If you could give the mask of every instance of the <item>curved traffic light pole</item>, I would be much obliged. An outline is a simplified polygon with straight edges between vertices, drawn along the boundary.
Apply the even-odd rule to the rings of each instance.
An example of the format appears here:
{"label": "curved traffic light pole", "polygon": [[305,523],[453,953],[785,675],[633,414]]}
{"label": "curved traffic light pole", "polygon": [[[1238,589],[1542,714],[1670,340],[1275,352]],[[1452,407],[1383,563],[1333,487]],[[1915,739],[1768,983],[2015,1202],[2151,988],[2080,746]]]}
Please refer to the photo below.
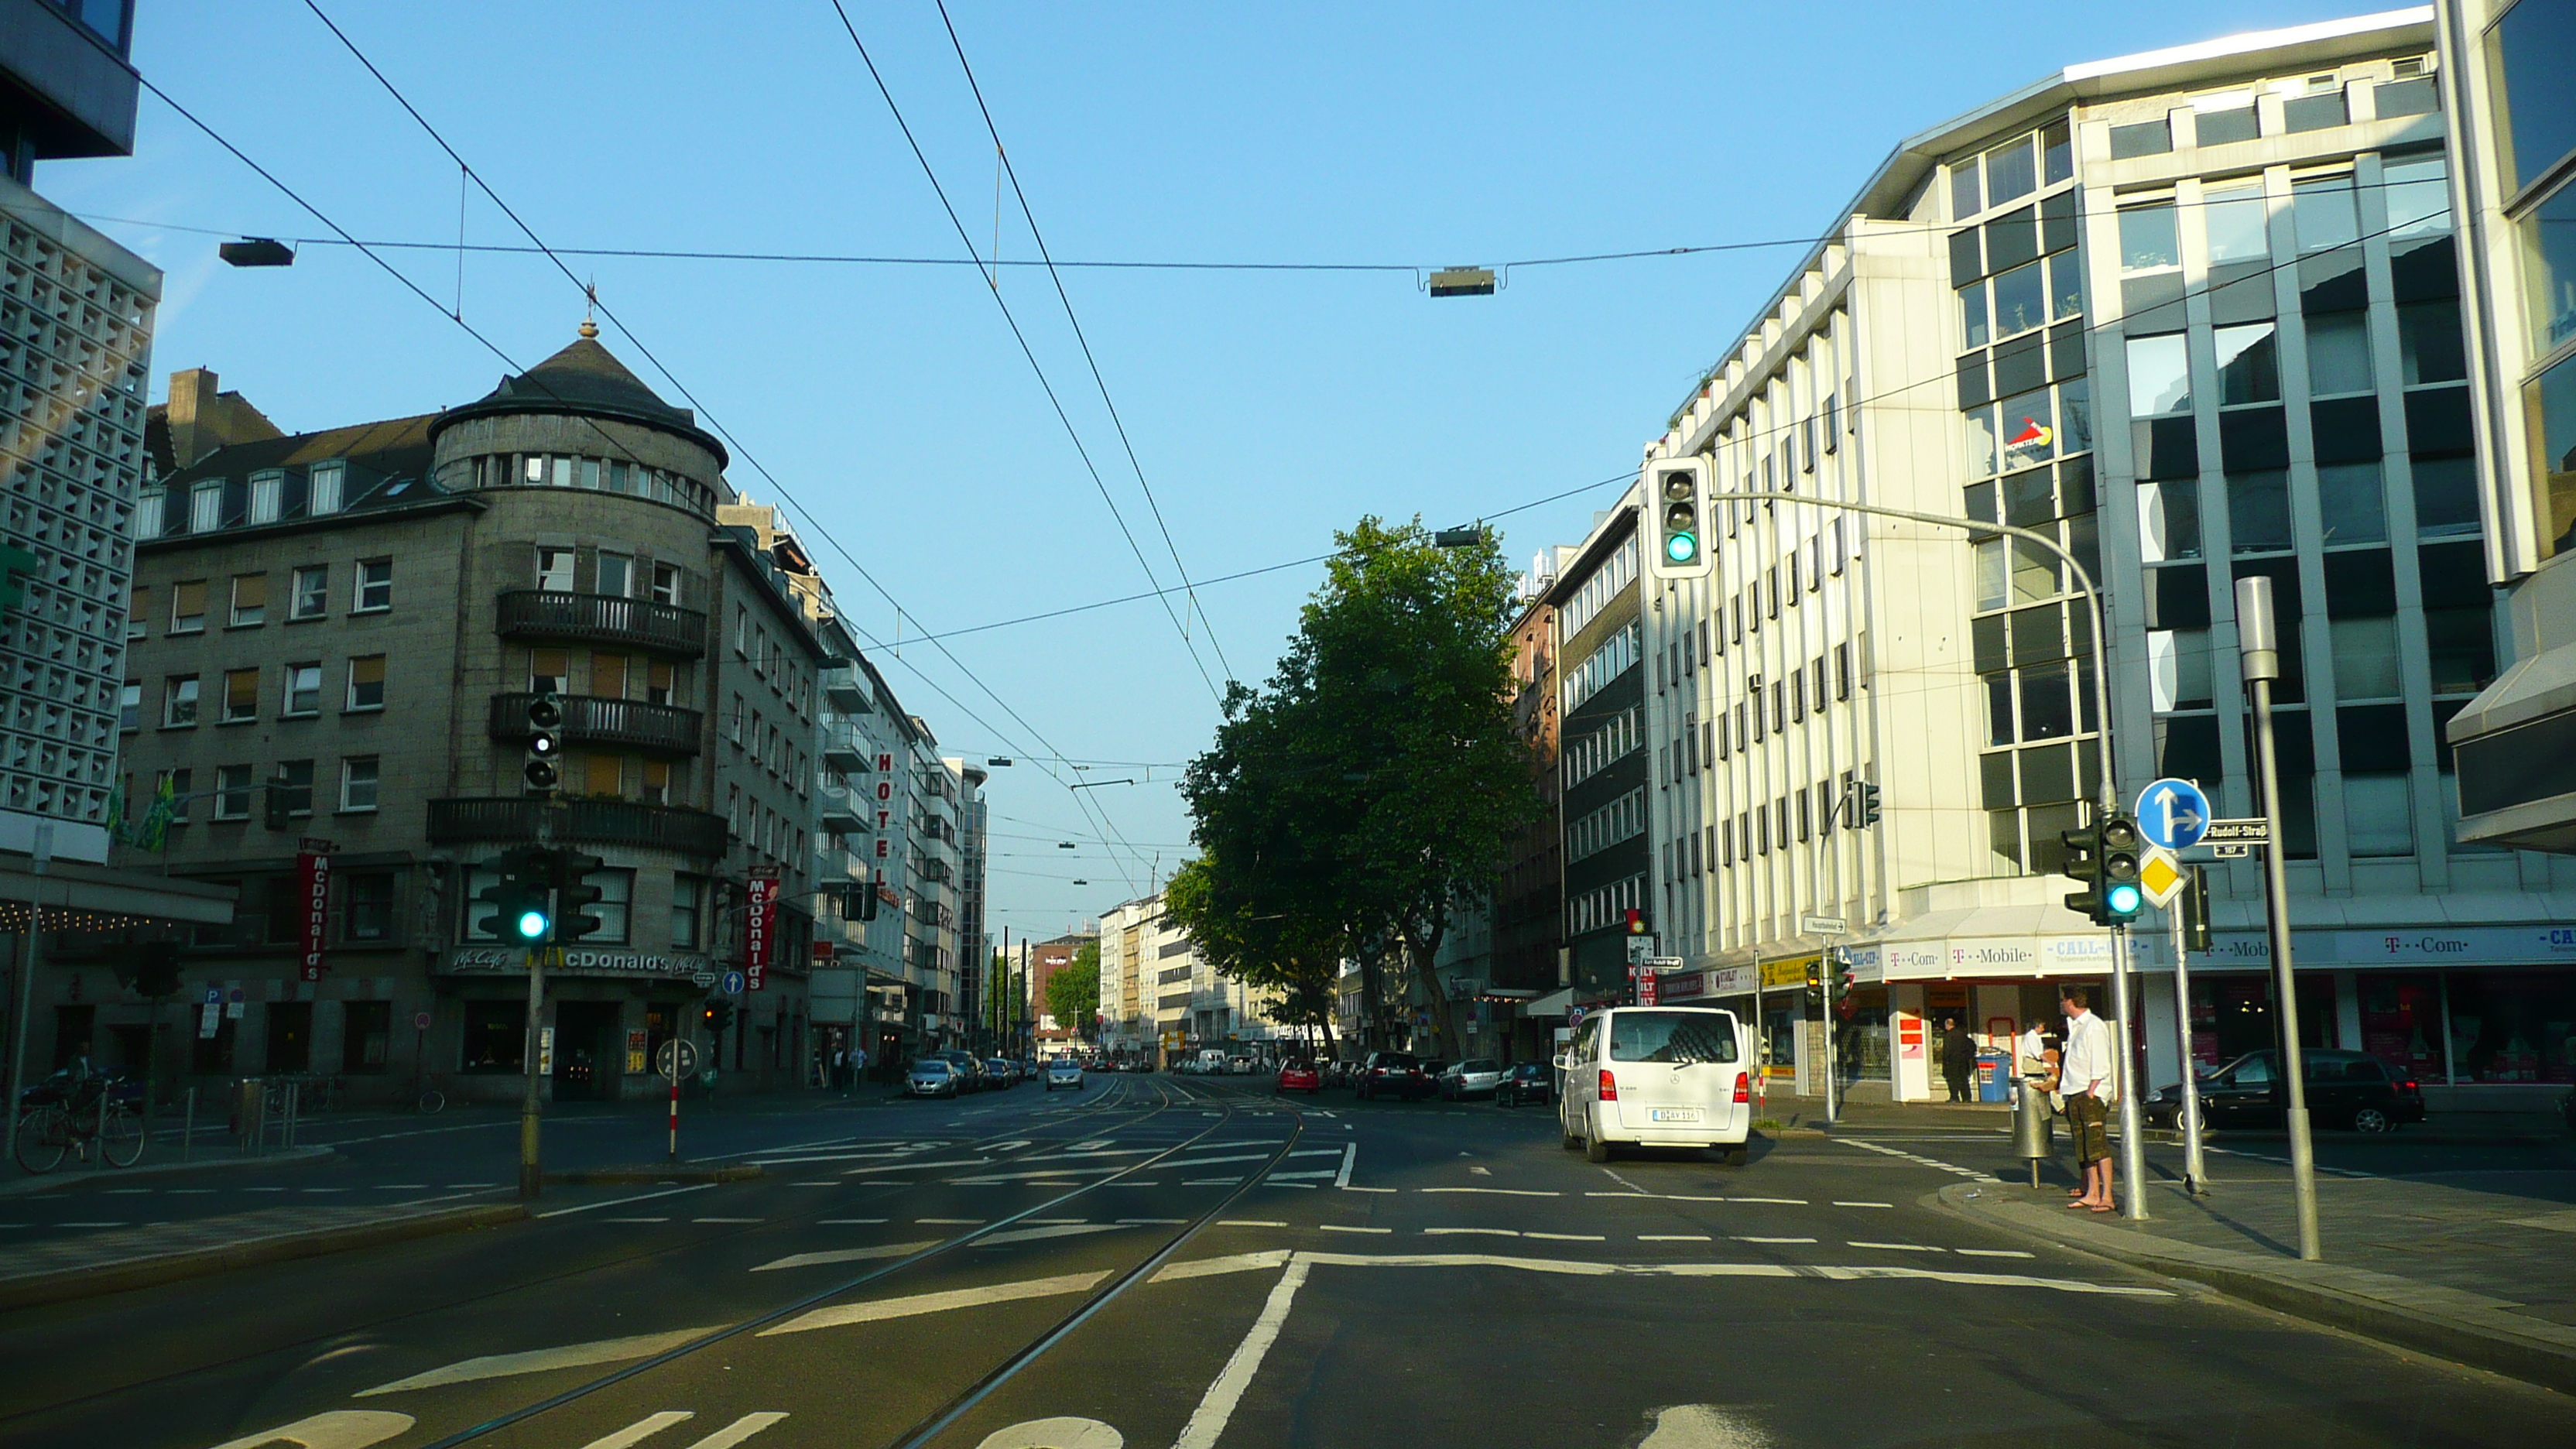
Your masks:
{"label": "curved traffic light pole", "polygon": [[[1965,530],[1972,535],[1991,534],[2026,540],[2047,550],[2071,570],[2090,615],[2093,638],[2091,669],[2096,701],[2097,749],[2100,771],[2098,817],[2107,820],[2119,812],[2113,746],[2112,703],[2107,684],[2107,620],[2098,587],[2082,563],[2053,537],[2035,530],[1960,516],[1938,514],[1787,492],[1755,493],[1712,488],[1707,495],[1713,500],[1781,502]],[[2115,1048],[2117,1104],[2122,1136],[2120,1171],[2130,1186],[2121,1203],[2124,1217],[2145,1220],[2143,1145],[2136,1099],[2136,1073],[2132,1059],[2131,1000],[2127,927],[2113,926],[2114,948],[2112,979],[2113,1012],[2120,1025]],[[1827,1062],[1829,1080],[1834,1066]]]}

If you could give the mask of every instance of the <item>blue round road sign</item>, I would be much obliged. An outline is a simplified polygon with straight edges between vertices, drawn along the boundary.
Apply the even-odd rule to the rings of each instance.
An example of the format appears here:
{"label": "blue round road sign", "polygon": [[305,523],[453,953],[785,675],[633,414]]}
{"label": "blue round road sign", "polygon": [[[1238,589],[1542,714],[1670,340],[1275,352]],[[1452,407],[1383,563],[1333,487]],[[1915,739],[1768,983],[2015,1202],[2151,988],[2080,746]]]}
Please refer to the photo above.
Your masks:
{"label": "blue round road sign", "polygon": [[2199,842],[2208,831],[2211,815],[2210,803],[2199,787],[2188,781],[2166,778],[2153,781],[2140,793],[2135,810],[2141,832],[2150,843],[2168,850],[2183,850]]}
{"label": "blue round road sign", "polygon": [[722,991],[727,994],[741,994],[745,987],[745,974],[738,970],[731,970],[724,973],[721,985]]}

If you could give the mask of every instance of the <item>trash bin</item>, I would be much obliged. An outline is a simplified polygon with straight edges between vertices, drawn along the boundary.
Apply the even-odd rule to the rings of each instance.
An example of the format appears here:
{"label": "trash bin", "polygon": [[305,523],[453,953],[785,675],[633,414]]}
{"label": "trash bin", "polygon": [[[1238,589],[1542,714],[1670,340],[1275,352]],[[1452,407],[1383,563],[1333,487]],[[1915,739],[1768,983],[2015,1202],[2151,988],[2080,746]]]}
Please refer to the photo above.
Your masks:
{"label": "trash bin", "polygon": [[1979,1053],[1976,1062],[1976,1079],[1979,1102],[1989,1104],[2005,1104],[2011,1101],[2011,1081],[2008,1056],[2000,1053]]}

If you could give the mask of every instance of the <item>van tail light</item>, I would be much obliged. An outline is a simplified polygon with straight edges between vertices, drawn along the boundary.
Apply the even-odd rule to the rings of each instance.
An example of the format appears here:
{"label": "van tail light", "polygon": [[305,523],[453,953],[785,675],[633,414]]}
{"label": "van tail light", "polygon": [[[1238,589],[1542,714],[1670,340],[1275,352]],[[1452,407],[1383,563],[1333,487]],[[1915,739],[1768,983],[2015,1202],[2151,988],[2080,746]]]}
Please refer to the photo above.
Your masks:
{"label": "van tail light", "polygon": [[2402,1085],[2401,1090],[2409,1094],[2420,1092],[2419,1082],[2414,1079],[2408,1079]]}
{"label": "van tail light", "polygon": [[1747,1104],[1750,1099],[1749,1073],[1739,1072],[1734,1086],[1732,1099],[1735,1104]]}
{"label": "van tail light", "polygon": [[1612,1072],[1605,1068],[1599,1072],[1599,1096],[1602,1101],[1618,1101],[1618,1090],[1616,1080]]}

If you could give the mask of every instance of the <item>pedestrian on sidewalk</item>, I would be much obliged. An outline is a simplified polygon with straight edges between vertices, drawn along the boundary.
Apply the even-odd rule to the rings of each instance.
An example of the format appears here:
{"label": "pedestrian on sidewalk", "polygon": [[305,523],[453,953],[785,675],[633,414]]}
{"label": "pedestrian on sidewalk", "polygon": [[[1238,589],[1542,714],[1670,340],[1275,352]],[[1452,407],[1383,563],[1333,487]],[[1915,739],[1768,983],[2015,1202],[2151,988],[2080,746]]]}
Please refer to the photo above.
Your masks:
{"label": "pedestrian on sidewalk", "polygon": [[2107,1137],[2108,1110],[2115,1090],[2108,1025],[2089,1010],[2089,990],[2078,984],[2061,989],[2061,1006],[2068,1023],[2060,1069],[2060,1088],[2083,1178],[2083,1192],[2067,1206],[2104,1214],[2114,1210],[2114,1173]]}
{"label": "pedestrian on sidewalk", "polygon": [[1974,1043],[1956,1017],[1945,1017],[1939,1045],[1941,1067],[1948,1087],[1950,1103],[1972,1102],[1976,1099],[1970,1088],[1970,1076],[1974,1063]]}

